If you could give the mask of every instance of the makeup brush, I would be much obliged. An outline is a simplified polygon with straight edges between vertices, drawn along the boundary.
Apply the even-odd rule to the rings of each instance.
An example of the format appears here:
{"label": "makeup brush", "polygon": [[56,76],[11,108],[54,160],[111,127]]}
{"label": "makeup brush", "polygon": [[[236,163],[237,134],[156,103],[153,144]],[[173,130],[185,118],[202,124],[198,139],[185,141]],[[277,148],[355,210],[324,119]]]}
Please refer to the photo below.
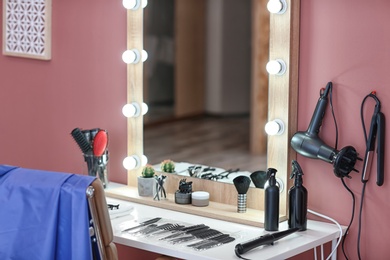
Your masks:
{"label": "makeup brush", "polygon": [[259,188],[264,189],[264,186],[267,180],[268,180],[267,173],[266,171],[254,171],[250,176],[250,177],[256,188]]}
{"label": "makeup brush", "polygon": [[251,180],[248,176],[241,175],[236,177],[233,180],[233,182],[237,190],[238,194],[238,205],[237,212],[240,213],[244,213],[246,212],[247,204],[246,206],[247,195],[247,191],[248,191]]}

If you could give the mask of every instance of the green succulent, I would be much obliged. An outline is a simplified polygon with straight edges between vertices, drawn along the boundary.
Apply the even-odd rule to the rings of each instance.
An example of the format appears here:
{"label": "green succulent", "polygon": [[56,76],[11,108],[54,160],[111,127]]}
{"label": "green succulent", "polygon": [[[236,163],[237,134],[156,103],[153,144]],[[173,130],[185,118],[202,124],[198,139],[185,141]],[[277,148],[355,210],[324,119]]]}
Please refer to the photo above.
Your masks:
{"label": "green succulent", "polygon": [[172,173],[175,171],[175,163],[171,160],[165,160],[162,162],[161,163],[160,167],[163,172]]}
{"label": "green succulent", "polygon": [[154,177],[155,173],[155,171],[152,165],[149,164],[145,166],[144,167],[142,171],[142,176],[145,178],[150,178]]}

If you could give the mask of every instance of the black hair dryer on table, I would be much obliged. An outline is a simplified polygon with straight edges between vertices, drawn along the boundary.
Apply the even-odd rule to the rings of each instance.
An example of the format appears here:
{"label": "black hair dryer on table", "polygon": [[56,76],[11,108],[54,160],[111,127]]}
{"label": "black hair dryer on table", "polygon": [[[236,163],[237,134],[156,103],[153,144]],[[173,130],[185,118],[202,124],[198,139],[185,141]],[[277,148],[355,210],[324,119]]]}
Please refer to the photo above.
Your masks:
{"label": "black hair dryer on table", "polygon": [[358,154],[354,147],[350,146],[346,146],[339,151],[324,143],[318,136],[328,102],[328,95],[332,90],[332,82],[329,82],[324,90],[321,90],[320,97],[318,101],[310,123],[307,130],[304,132],[302,131],[295,133],[291,140],[291,145],[294,150],[303,156],[314,159],[320,159],[333,164],[334,174],[338,177],[350,177],[349,174],[352,171],[358,172],[354,167],[357,160],[361,160],[358,156]]}

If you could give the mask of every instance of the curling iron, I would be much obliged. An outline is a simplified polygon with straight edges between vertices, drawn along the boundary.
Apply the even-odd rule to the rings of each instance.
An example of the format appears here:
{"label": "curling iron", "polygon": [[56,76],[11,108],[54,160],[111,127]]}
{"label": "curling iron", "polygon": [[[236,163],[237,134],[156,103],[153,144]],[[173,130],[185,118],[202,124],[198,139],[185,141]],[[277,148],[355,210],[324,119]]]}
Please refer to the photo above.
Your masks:
{"label": "curling iron", "polygon": [[291,145],[294,150],[303,156],[314,159],[319,159],[333,164],[334,174],[338,177],[350,177],[349,174],[352,171],[358,172],[354,167],[357,160],[361,160],[358,156],[358,154],[353,146],[346,146],[339,151],[324,143],[318,136],[328,102],[328,96],[332,91],[332,82],[329,81],[325,89],[321,90],[320,97],[318,101],[314,112],[307,130],[304,132],[302,131],[295,133],[291,140]]}
{"label": "curling iron", "polygon": [[243,243],[237,244],[235,247],[235,252],[238,257],[242,259],[246,259],[240,256],[243,254],[257,247],[264,245],[273,245],[275,241],[280,240],[280,239],[285,237],[298,231],[299,231],[299,228],[293,228],[286,230],[267,234]]}

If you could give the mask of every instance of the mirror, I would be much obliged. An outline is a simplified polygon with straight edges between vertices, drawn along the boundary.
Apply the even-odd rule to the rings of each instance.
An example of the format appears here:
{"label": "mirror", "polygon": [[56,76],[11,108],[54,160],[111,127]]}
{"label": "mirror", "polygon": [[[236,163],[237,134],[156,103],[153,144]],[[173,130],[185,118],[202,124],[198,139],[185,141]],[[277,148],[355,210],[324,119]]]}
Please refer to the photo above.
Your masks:
{"label": "mirror", "polygon": [[[150,108],[144,118],[144,152],[150,163],[156,166],[165,159],[173,159],[176,163],[176,172],[188,177],[188,165],[201,165],[217,170],[203,172],[202,177],[231,183],[235,176],[244,174],[248,175],[253,171],[266,169],[266,137],[263,128],[250,126],[264,125],[267,117],[268,103],[268,75],[265,70],[265,65],[268,60],[269,26],[269,12],[265,10],[252,19],[252,0],[235,1],[223,0],[188,0],[184,1],[160,0],[156,1],[148,0],[148,6],[144,10],[144,47],[150,55],[144,66],[144,99]],[[252,103],[250,93],[256,90],[260,93]],[[218,174],[226,170],[230,173]],[[263,10],[266,4],[262,2]],[[239,172],[231,172],[239,169]]]}
{"label": "mirror", "polygon": [[[295,159],[295,154],[289,145],[292,134],[296,132],[297,114],[298,71],[299,33],[299,20],[300,2],[296,0],[286,0],[287,6],[286,12],[282,14],[270,14],[270,21],[269,60],[282,59],[286,64],[286,72],[282,75],[269,75],[268,106],[268,120],[279,119],[284,122],[285,130],[283,134],[268,137],[267,154],[267,167],[278,168],[278,176],[284,183],[286,188],[280,194],[280,220],[286,219],[288,206],[287,191],[291,184],[289,177],[292,159]],[[155,201],[149,198],[139,197],[136,192],[137,178],[143,170],[139,167],[128,171],[128,187],[115,191],[109,191],[110,196],[121,198],[158,207],[170,209],[249,225],[262,226],[264,219],[263,205],[264,193],[261,189],[250,189],[247,194],[248,210],[245,214],[237,214],[237,192],[232,185],[200,180],[193,180],[199,190],[210,191],[210,205],[205,208],[177,206],[171,196],[165,201]],[[127,23],[128,27],[128,49],[143,49],[143,9],[129,10]],[[136,63],[127,65],[128,77],[128,103],[136,102],[143,103],[143,63]],[[128,156],[135,155],[141,157],[143,153],[143,117],[128,118]],[[258,17],[260,11],[265,11],[259,7],[266,5],[266,0],[252,0],[254,17]],[[174,184],[168,193],[174,193],[177,188],[176,181],[169,176],[167,181]]]}
{"label": "mirror", "polygon": [[[221,115],[243,114],[249,111],[249,95],[251,71],[251,0],[233,1],[226,0],[222,1],[190,0],[183,1],[163,0],[150,0],[144,11],[144,48],[148,50],[149,56],[147,61],[144,65],[144,100],[148,103],[149,109],[144,118],[145,124],[158,122],[162,119],[181,118],[207,113]],[[264,40],[268,43],[268,32]],[[268,48],[265,53],[268,57]]]}

